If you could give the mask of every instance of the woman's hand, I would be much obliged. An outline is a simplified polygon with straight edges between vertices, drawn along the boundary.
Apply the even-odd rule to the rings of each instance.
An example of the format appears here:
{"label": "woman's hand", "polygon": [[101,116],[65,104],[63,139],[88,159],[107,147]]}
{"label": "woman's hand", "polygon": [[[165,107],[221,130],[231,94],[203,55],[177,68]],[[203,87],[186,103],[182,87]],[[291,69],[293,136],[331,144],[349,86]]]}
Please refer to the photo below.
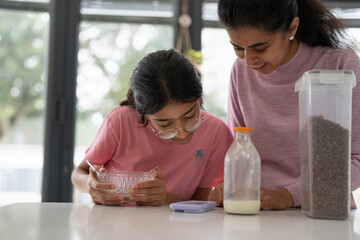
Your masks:
{"label": "woman's hand", "polygon": [[167,190],[163,181],[161,178],[161,170],[158,166],[156,167],[149,172],[151,172],[155,174],[154,180],[152,180],[144,182],[136,183],[133,187],[129,192],[129,200],[134,201],[138,202],[138,205],[145,206],[159,206],[163,205],[167,194]]}
{"label": "woman's hand", "polygon": [[[121,194],[115,194],[105,193],[104,190],[109,189],[115,189],[116,187],[114,184],[110,183],[101,183],[97,180],[96,173],[92,168],[89,168],[89,173],[88,180],[87,182],[89,187],[89,191],[88,191],[92,199],[95,204],[110,205],[122,205],[125,203],[124,196]],[[97,167],[95,167],[101,171],[99,172],[105,172],[105,168]]]}
{"label": "woman's hand", "polygon": [[208,200],[211,201],[215,201],[217,207],[222,207],[223,205],[223,183],[212,188],[209,195]]}
{"label": "woman's hand", "polygon": [[[291,195],[288,191],[288,190],[284,188],[284,189],[278,191],[274,191],[263,188],[261,188],[260,195],[261,202],[260,209],[269,208],[275,210],[279,210],[288,208],[293,206],[293,199]],[[223,206],[223,184],[216,186],[212,188],[211,192],[210,192],[208,200],[210,201],[214,201],[216,202],[216,206]]]}
{"label": "woman's hand", "polygon": [[261,188],[260,195],[261,202],[260,207],[260,209],[269,208],[275,210],[280,210],[288,208],[293,206],[293,199],[291,195],[288,190],[284,188],[278,191],[269,190],[264,188]]}

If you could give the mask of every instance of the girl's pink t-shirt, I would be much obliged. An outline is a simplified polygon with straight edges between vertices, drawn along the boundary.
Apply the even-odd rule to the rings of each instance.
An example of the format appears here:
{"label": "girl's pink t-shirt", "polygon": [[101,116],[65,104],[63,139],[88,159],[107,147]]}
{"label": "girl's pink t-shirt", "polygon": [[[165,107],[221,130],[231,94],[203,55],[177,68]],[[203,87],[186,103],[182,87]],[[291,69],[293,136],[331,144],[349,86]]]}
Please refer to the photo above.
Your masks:
{"label": "girl's pink t-shirt", "polygon": [[96,165],[104,165],[108,172],[129,171],[149,171],[158,165],[161,169],[161,174],[168,192],[182,200],[190,200],[198,187],[209,188],[222,182],[223,178],[223,166],[225,154],[233,139],[232,135],[225,123],[217,117],[207,113],[204,114],[204,119],[199,127],[195,132],[191,141],[184,145],[179,145],[174,143],[170,140],[161,139],[155,135],[149,125],[145,127],[138,122],[139,116],[133,108],[129,106],[119,106],[114,108],[108,113],[91,145],[86,151],[85,159]]}

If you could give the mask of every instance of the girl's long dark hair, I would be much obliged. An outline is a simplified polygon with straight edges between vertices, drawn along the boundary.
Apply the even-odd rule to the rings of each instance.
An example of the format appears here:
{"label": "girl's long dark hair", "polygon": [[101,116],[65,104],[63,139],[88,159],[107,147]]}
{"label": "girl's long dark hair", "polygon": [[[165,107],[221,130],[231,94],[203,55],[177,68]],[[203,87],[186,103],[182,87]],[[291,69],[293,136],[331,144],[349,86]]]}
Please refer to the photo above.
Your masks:
{"label": "girl's long dark hair", "polygon": [[345,31],[345,25],[338,19],[318,0],[219,0],[218,5],[218,15],[222,24],[229,29],[234,29],[238,27],[251,27],[260,28],[270,33],[274,33],[280,31],[284,34],[288,32],[291,23],[294,17],[299,17],[300,21],[298,29],[296,33],[296,38],[305,43],[311,46],[326,46],[334,48],[351,48],[352,41],[347,38]]}
{"label": "girl's long dark hair", "polygon": [[130,88],[128,91],[126,100],[120,103],[121,106],[128,105],[133,107],[141,116],[140,123],[147,125],[147,121],[145,117],[146,114],[153,114],[159,111],[171,101],[182,103],[192,102],[198,100],[202,103],[202,95],[203,91],[200,79],[192,63],[183,55],[172,49],[170,50],[163,50],[148,54],[138,64],[132,75],[130,82]]}

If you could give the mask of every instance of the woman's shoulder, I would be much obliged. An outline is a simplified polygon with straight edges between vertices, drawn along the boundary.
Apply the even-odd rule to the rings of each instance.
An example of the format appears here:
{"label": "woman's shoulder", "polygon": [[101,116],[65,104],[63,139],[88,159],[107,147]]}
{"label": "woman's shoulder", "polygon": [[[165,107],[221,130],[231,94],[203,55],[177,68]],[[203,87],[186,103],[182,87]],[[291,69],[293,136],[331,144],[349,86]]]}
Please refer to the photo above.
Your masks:
{"label": "woman's shoulder", "polygon": [[322,57],[328,61],[335,61],[339,62],[339,69],[344,69],[356,71],[359,71],[360,65],[360,61],[359,57],[353,50],[347,49],[339,49],[325,48],[324,52]]}
{"label": "woman's shoulder", "polygon": [[322,46],[309,46],[305,44],[302,44],[302,55],[303,53],[302,60],[306,61],[306,65],[309,65],[312,69],[316,68],[321,69],[340,69],[355,70],[359,68],[360,64],[360,60],[356,53],[353,50],[349,49],[334,48]]}
{"label": "woman's shoulder", "polygon": [[334,48],[323,46],[309,46],[305,44],[304,44],[306,51],[310,52],[314,54],[320,55],[324,57],[332,59],[341,57],[344,58],[344,57],[347,58],[358,59],[358,57],[356,53],[352,50],[350,49]]}

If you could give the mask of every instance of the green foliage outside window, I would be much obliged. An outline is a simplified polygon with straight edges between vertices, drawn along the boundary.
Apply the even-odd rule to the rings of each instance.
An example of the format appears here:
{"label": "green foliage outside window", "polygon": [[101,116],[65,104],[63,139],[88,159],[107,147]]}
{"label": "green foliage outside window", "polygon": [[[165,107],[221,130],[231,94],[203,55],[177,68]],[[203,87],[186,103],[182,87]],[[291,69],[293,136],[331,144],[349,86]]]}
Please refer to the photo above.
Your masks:
{"label": "green foliage outside window", "polygon": [[0,10],[0,107],[0,140],[22,119],[26,116],[40,116],[44,108],[44,100],[43,95],[46,83],[45,82],[44,70],[47,47],[47,14],[31,14]]}

